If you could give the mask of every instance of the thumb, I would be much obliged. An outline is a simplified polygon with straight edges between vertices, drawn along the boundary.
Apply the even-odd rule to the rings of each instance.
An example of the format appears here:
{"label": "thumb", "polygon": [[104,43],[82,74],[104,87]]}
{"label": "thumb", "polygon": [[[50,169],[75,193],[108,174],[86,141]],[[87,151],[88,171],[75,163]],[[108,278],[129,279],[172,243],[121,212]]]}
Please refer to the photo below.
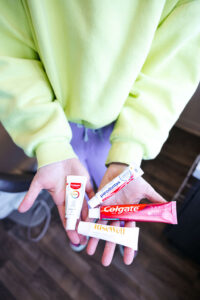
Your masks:
{"label": "thumb", "polygon": [[162,196],[153,189],[151,185],[148,185],[145,195],[146,198],[152,202],[158,202],[163,203],[167,202]]}
{"label": "thumb", "polygon": [[38,195],[42,189],[41,185],[36,181],[38,180],[33,179],[33,180],[27,193],[23,200],[18,209],[19,212],[25,212],[30,209],[31,205],[32,206],[36,199]]}

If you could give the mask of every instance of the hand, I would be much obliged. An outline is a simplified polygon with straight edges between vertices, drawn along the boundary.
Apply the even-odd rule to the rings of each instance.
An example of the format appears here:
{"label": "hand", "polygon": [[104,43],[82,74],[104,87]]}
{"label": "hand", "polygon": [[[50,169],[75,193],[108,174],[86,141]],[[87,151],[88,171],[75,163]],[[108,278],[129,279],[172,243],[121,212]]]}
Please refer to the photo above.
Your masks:
{"label": "hand", "polygon": [[[160,196],[141,176],[134,181],[130,182],[129,184],[116,194],[112,197],[105,201],[102,205],[130,204],[138,203],[142,199],[146,198],[152,202],[167,202],[162,196]],[[114,178],[124,171],[127,166],[128,165],[113,163],[108,168],[105,174],[99,187],[99,190]],[[106,242],[104,250],[102,257],[102,264],[105,266],[109,266],[112,260],[115,250],[116,244],[110,242]],[[128,265],[132,263],[134,256],[135,252],[131,248],[125,247],[124,250],[124,263]],[[95,238],[90,238],[87,248],[87,253],[92,256],[95,253],[99,240]],[[127,227],[134,227],[136,222],[126,222],[125,225]],[[114,221],[116,222],[111,222],[111,225],[119,226],[119,221]],[[99,221],[99,223],[104,224],[108,223],[105,221]]]}
{"label": "hand", "polygon": [[[51,195],[54,201],[57,206],[62,223],[65,229],[66,228],[65,211],[65,199],[66,175],[72,175],[87,176],[86,191],[89,198],[94,197],[94,192],[92,186],[90,182],[90,176],[85,168],[77,158],[76,158],[66,160],[50,164],[46,166],[39,168],[36,174],[33,179],[30,187],[18,210],[21,212],[25,212],[32,206],[41,190],[46,189]],[[68,236],[72,243],[77,244],[86,242],[86,237],[78,235],[77,231],[67,231]],[[82,211],[82,218],[85,219],[87,215],[88,211],[88,207],[85,199],[84,201]]]}

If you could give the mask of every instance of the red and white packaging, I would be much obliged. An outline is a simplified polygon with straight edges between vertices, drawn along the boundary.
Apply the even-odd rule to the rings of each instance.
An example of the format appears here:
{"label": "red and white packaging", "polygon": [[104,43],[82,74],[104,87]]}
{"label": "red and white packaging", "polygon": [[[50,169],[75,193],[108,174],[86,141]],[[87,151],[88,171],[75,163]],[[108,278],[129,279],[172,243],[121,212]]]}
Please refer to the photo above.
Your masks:
{"label": "red and white packaging", "polygon": [[89,218],[95,218],[103,220],[114,220],[131,221],[154,222],[160,222],[173,224],[177,224],[177,219],[176,204],[175,200],[170,202],[164,203],[142,204],[115,205],[103,206],[99,208],[89,209]]}
{"label": "red and white packaging", "polygon": [[111,197],[122,189],[128,184],[132,181],[143,175],[143,172],[141,168],[137,166],[132,164],[133,165],[128,166],[120,175],[116,177],[110,182],[104,186],[101,190],[96,193],[94,197],[93,197],[88,201],[89,207],[93,208],[97,206]]}
{"label": "red and white packaging", "polygon": [[65,216],[67,220],[66,221],[66,229],[69,230],[75,230],[77,221],[79,219],[83,203],[85,191],[85,187],[87,179],[85,176],[75,176],[69,175],[71,176],[67,176],[66,190],[65,207],[65,212],[66,212]]}

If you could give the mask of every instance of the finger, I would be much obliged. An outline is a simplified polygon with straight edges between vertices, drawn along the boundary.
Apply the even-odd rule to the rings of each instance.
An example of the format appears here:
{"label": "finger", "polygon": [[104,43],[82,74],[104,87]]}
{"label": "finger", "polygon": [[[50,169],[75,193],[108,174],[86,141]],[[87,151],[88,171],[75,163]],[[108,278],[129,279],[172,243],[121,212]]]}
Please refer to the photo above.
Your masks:
{"label": "finger", "polygon": [[88,241],[88,237],[84,235],[78,234],[79,238],[79,243],[82,245],[86,245]]}
{"label": "finger", "polygon": [[89,199],[93,197],[95,194],[93,187],[89,179],[88,179],[86,183],[86,186],[85,191],[87,194],[89,198]]}
{"label": "finger", "polygon": [[22,213],[25,212],[30,209],[31,205],[32,206],[36,199],[38,195],[42,189],[41,185],[36,181],[38,180],[33,179],[33,180],[27,193],[20,205],[18,209],[18,211]]}
{"label": "finger", "polygon": [[70,239],[71,243],[78,245],[80,244],[80,238],[78,234],[75,230],[68,230],[66,231],[69,239]]}
{"label": "finger", "polygon": [[87,218],[88,214],[88,205],[86,199],[84,199],[82,208],[81,217],[84,222]]}
{"label": "finger", "polygon": [[[84,199],[82,209],[81,216],[81,218],[84,222],[87,218],[88,214],[88,207],[86,199]],[[80,240],[80,244],[84,245],[86,244],[88,239],[87,237],[83,235],[79,235]]]}
{"label": "finger", "polygon": [[159,202],[163,203],[167,202],[164,198],[151,187],[151,185],[148,185],[148,187],[145,194],[145,197],[152,202]]}
{"label": "finger", "polygon": [[78,242],[82,245],[86,245],[88,240],[87,236],[81,235],[79,235],[80,242]]}
{"label": "finger", "polygon": [[[96,222],[99,223],[100,221],[98,219],[94,219],[94,218],[89,218],[88,213],[86,219],[84,220],[85,222],[92,222],[92,223],[96,223]],[[97,222],[98,221],[98,222]],[[103,224],[103,223],[102,223]]]}
{"label": "finger", "polygon": [[[100,239],[94,238],[90,238],[88,244],[87,248],[86,250],[88,255],[93,255],[95,253],[99,240]],[[98,224],[107,224],[107,221],[98,221]]]}
{"label": "finger", "polygon": [[[105,266],[109,266],[112,261],[114,254],[116,246],[116,244],[112,242],[106,242],[104,250],[102,257],[102,264]],[[120,222],[119,221],[115,221],[110,224],[112,226],[119,226],[120,224]]]}
{"label": "finger", "polygon": [[82,211],[83,215],[82,214],[82,219],[86,222],[94,222],[97,220],[95,219],[89,218],[89,211],[88,202],[90,198],[89,199],[87,194],[85,194],[85,199],[86,197],[85,201],[86,200]]}
{"label": "finger", "polygon": [[75,230],[66,230],[66,226],[65,209],[65,205],[63,204],[64,205],[59,205],[57,206],[60,217],[61,220],[64,228],[70,240],[73,244],[78,244],[80,243],[80,239],[79,236]]}
{"label": "finger", "polygon": [[[136,253],[137,252],[132,249],[133,248],[125,247],[124,247],[124,259],[123,257],[124,262],[126,265],[130,265],[132,263]],[[125,224],[125,228],[126,227],[132,228],[136,226],[135,223],[136,222],[126,222]]]}

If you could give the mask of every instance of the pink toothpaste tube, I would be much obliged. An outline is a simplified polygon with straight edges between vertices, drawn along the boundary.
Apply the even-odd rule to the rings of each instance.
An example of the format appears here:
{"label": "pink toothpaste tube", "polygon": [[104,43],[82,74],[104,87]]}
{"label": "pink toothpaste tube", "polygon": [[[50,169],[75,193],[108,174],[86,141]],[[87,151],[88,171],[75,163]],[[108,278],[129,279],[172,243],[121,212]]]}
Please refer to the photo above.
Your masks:
{"label": "pink toothpaste tube", "polygon": [[115,178],[101,189],[100,191],[96,193],[94,197],[89,200],[88,203],[91,208],[93,208],[105,201],[123,188],[129,183],[139,177],[143,175],[143,172],[140,167],[139,167],[131,165],[125,169],[120,175]]}
{"label": "pink toothpaste tube", "polygon": [[154,222],[160,222],[173,224],[177,224],[176,201],[170,201],[172,202],[165,203],[143,204],[119,205],[101,206],[100,208],[90,209],[89,212],[89,218],[95,218],[103,220],[114,220],[131,221]]}

